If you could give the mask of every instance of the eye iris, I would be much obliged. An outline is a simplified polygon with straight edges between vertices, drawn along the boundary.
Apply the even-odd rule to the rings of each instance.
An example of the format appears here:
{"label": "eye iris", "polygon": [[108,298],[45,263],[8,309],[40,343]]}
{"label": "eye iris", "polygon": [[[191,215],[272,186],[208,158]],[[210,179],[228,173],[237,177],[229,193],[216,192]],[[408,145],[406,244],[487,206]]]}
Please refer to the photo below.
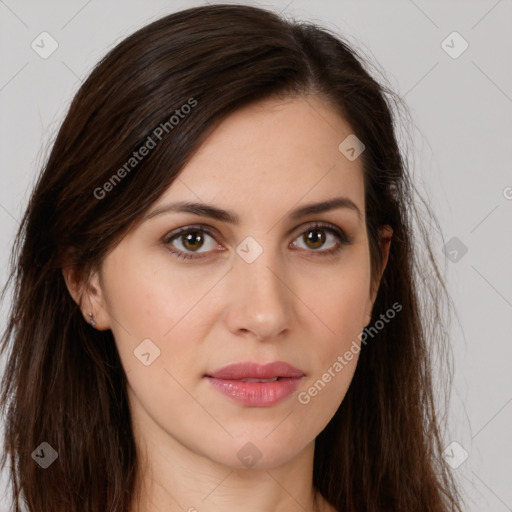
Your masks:
{"label": "eye iris", "polygon": [[320,247],[324,244],[325,240],[325,232],[321,230],[308,230],[308,232],[304,235],[304,239],[305,243],[312,242],[313,246],[312,248],[316,248],[315,249]]}
{"label": "eye iris", "polygon": [[[204,239],[202,235],[198,232],[190,232],[182,237],[183,246],[188,250],[193,250],[198,249],[204,244]],[[194,243],[198,243],[199,240],[199,245],[194,246]]]}

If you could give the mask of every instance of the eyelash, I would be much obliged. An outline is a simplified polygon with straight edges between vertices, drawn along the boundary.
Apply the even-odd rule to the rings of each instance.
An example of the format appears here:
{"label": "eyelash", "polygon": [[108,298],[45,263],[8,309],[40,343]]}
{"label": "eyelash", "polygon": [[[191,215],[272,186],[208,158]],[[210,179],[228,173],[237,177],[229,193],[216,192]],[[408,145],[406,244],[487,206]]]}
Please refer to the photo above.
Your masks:
{"label": "eyelash", "polygon": [[[170,243],[184,233],[195,232],[205,233],[215,239],[215,234],[205,226],[199,225],[190,225],[170,233],[164,237],[163,241],[169,251],[176,257],[184,260],[201,259],[207,256],[207,252],[201,253],[185,253],[174,248]],[[351,241],[347,235],[343,231],[328,223],[315,223],[307,226],[299,235],[303,235],[306,231],[324,230],[333,234],[339,242],[335,248],[327,250],[317,250],[305,251],[311,253],[315,256],[328,257],[333,257],[337,255],[345,245],[349,245]]]}

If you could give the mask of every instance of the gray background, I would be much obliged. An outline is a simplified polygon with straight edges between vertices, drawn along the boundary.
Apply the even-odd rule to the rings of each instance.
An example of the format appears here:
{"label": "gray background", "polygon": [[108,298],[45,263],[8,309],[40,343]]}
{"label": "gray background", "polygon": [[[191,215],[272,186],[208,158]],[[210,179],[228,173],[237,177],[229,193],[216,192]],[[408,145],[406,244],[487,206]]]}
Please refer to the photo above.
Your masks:
{"label": "gray background", "polygon": [[[446,269],[450,294],[456,304],[458,320],[453,322],[451,334],[455,363],[455,374],[445,446],[453,442],[446,455],[457,460],[464,449],[470,456],[454,471],[463,488],[469,511],[512,511],[512,384],[511,366],[512,294],[512,175],[509,158],[512,139],[512,29],[512,0],[429,2],[425,0],[375,1],[287,1],[243,2],[284,11],[288,15],[315,21],[342,34],[369,57],[393,87],[406,101],[414,122],[414,177],[419,190],[427,194],[439,219],[443,236],[432,249]],[[190,1],[126,1],[114,0],[46,1],[0,0],[0,101],[1,115],[0,224],[1,279],[4,283],[10,247],[30,189],[73,95],[94,64],[115,44],[141,26],[168,13],[205,2]],[[30,45],[45,30],[58,42],[58,48],[48,59],[42,59]],[[451,58],[441,44],[455,30],[470,44],[458,58]],[[454,262],[444,255],[444,243],[466,245],[468,252]],[[461,48],[461,41],[449,37],[447,42],[454,52]],[[0,502],[0,512],[10,510],[8,498]],[[4,328],[8,304],[2,304],[1,319]],[[0,482],[3,491],[6,485],[5,474]]]}

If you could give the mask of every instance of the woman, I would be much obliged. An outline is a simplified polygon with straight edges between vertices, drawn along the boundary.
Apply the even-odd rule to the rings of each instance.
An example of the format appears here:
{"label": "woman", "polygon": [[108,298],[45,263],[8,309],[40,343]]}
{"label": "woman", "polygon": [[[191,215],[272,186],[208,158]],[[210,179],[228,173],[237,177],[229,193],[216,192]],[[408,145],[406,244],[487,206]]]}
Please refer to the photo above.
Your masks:
{"label": "woman", "polygon": [[[9,456],[16,512],[23,500],[30,512],[223,510],[270,511],[461,511],[458,492],[442,456],[440,426],[434,405],[431,359],[433,338],[442,350],[444,331],[435,331],[443,285],[430,252],[434,275],[419,287],[410,215],[415,212],[410,178],[397,142],[388,91],[368,74],[353,50],[338,37],[314,25],[287,21],[268,11],[249,6],[212,5],[184,10],[151,23],[117,45],[96,67],[75,96],[27,207],[13,255],[14,302],[1,349],[9,354],[1,391],[6,420],[5,454]],[[422,302],[425,288],[434,298],[429,310]]]}

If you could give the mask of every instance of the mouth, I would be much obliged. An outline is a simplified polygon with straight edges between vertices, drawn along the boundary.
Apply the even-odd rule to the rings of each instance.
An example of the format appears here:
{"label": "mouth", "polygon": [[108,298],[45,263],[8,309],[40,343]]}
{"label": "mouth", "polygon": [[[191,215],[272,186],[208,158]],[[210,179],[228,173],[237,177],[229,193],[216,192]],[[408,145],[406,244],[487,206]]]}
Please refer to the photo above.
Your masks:
{"label": "mouth", "polygon": [[278,380],[283,377],[273,377],[275,378],[267,379],[241,379],[241,382],[274,382]]}
{"label": "mouth", "polygon": [[204,375],[214,389],[236,402],[249,407],[266,407],[274,405],[289,397],[296,389],[305,376],[304,372],[289,364],[281,361],[263,364],[253,362],[243,362],[229,365]]}

